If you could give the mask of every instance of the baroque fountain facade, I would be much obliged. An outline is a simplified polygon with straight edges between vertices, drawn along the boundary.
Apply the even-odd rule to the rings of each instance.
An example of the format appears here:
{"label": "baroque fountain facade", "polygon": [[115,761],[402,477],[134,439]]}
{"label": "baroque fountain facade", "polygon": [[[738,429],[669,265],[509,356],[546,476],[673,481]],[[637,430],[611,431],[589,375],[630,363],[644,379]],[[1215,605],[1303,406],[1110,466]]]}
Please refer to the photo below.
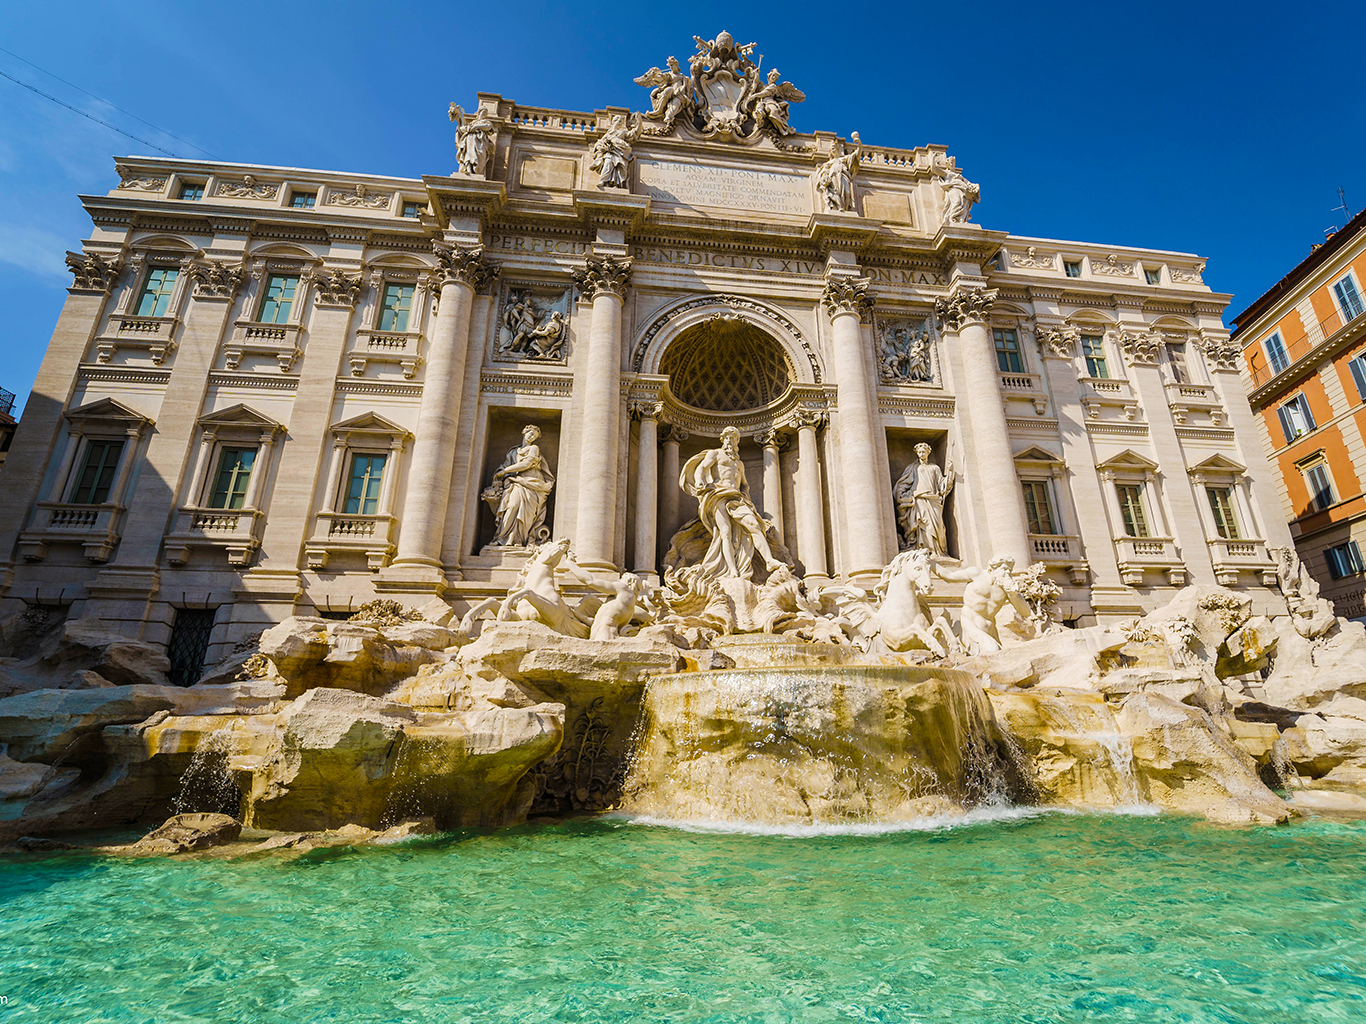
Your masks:
{"label": "baroque fountain facade", "polygon": [[[665,818],[858,823],[961,813],[983,803],[1165,807],[1229,821],[1285,821],[1293,808],[1268,788],[1298,777],[1304,803],[1352,802],[1366,760],[1366,635],[1331,614],[1293,555],[1221,312],[1196,256],[1013,236],[973,222],[981,192],[939,145],[896,151],[789,125],[803,93],[725,33],[641,76],[650,110],[557,111],[482,94],[472,113],[452,104],[458,170],[417,180],[139,158],[122,161],[111,193],[83,199],[96,231],[68,262],[76,278],[6,465],[0,519],[4,557],[0,730],[7,836],[156,819],[175,809],[227,811],[254,827],[298,833],[426,818],[443,828],[614,806]],[[187,796],[201,775],[228,781]]]}

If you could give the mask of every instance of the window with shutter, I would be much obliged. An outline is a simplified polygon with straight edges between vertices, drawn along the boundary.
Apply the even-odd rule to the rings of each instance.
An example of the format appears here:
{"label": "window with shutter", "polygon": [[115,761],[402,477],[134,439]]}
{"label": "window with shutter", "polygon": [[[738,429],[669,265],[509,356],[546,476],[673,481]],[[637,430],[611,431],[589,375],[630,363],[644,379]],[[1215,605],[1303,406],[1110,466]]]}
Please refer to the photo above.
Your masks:
{"label": "window with shutter", "polygon": [[1230,487],[1206,487],[1207,495],[1213,515],[1217,532],[1220,537],[1226,539],[1239,539],[1240,536],[1234,514]]}
{"label": "window with shutter", "polygon": [[70,500],[76,504],[101,504],[107,501],[124,443],[122,440],[93,440],[88,441],[81,469]]}
{"label": "window with shutter", "polygon": [[1275,373],[1281,373],[1290,363],[1283,342],[1279,333],[1274,333],[1264,341],[1264,347],[1269,361]]}
{"label": "window with shutter", "polygon": [[1150,536],[1142,496],[1142,485],[1117,484],[1116,487],[1119,500],[1125,533],[1128,537],[1144,538]]}
{"label": "window with shutter", "polygon": [[1334,284],[1333,288],[1345,320],[1349,321],[1366,312],[1366,306],[1363,302],[1353,275],[1349,274]]}
{"label": "window with shutter", "polygon": [[1366,353],[1351,359],[1349,365],[1360,399],[1366,402]]}

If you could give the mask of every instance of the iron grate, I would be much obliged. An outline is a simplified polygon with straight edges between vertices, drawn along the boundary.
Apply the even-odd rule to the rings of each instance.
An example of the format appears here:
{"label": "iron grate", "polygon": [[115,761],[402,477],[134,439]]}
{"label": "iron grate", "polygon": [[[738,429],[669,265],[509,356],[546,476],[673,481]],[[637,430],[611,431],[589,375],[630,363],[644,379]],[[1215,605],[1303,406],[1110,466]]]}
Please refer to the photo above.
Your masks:
{"label": "iron grate", "polygon": [[177,608],[167,652],[170,661],[169,680],[175,686],[189,686],[197,682],[203,671],[205,657],[216,614],[216,609],[199,609]]}

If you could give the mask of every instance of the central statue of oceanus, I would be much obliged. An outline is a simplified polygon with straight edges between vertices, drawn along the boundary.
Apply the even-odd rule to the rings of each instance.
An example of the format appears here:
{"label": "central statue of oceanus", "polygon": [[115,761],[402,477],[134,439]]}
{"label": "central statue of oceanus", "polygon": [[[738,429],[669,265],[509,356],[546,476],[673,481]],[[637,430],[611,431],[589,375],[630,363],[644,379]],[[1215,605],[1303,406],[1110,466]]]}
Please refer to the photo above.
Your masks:
{"label": "central statue of oceanus", "polygon": [[710,544],[700,564],[705,577],[750,579],[754,573],[753,558],[757,551],[770,573],[784,564],[774,556],[766,536],[766,524],[751,499],[743,465],[739,457],[739,430],[727,426],[721,433],[721,447],[701,452],[688,460],[680,474],[680,486],[687,493],[697,498],[699,505],[699,519],[710,536]]}

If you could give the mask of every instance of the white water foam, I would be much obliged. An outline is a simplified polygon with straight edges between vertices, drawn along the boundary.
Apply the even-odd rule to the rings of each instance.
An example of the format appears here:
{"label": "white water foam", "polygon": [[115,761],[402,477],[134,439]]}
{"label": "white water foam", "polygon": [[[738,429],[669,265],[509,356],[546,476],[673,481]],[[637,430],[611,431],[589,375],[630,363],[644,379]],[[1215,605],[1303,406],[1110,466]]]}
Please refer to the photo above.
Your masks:
{"label": "white water foam", "polygon": [[960,815],[946,814],[891,822],[869,823],[826,823],[806,825],[780,825],[741,821],[703,820],[679,820],[617,812],[603,816],[626,824],[671,828],[686,832],[743,834],[797,838],[832,836],[874,836],[906,832],[936,831],[994,823],[1022,820],[1050,815],[1113,814],[1124,816],[1153,816],[1161,812],[1153,805],[1079,810],[1070,808],[993,805],[974,809]]}

